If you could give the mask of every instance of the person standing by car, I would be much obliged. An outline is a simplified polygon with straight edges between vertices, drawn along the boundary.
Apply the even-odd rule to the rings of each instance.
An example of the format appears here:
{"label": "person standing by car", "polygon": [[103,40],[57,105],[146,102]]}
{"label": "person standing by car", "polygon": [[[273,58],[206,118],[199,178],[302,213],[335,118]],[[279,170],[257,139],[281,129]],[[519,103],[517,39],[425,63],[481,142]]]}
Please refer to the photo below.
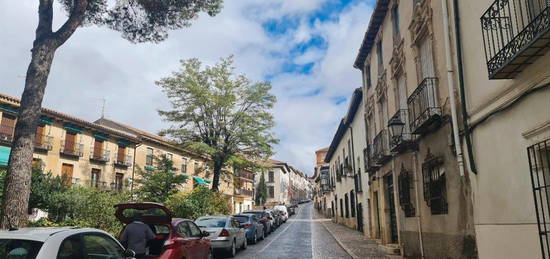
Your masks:
{"label": "person standing by car", "polygon": [[132,223],[128,224],[125,229],[121,236],[121,243],[128,249],[133,250],[136,254],[136,259],[144,259],[146,254],[147,241],[154,239],[155,235],[149,226],[142,222],[142,217],[137,215]]}

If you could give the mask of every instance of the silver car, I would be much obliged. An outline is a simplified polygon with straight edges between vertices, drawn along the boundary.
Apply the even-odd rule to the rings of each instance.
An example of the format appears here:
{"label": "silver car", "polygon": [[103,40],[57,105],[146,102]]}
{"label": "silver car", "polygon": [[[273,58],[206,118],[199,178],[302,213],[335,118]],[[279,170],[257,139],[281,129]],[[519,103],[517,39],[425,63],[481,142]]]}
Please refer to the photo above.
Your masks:
{"label": "silver car", "polygon": [[246,229],[232,216],[205,216],[197,219],[195,222],[202,230],[209,233],[208,237],[211,241],[212,248],[216,250],[221,250],[227,252],[232,257],[236,256],[237,248],[245,249],[247,248]]}

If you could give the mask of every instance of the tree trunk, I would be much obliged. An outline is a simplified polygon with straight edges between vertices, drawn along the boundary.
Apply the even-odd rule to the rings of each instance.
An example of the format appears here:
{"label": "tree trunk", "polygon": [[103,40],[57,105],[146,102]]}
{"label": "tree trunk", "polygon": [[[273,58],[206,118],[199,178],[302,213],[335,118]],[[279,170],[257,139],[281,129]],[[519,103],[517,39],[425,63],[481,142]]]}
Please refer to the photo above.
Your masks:
{"label": "tree trunk", "polygon": [[225,162],[219,159],[215,158],[214,159],[214,174],[212,186],[211,190],[217,192],[219,189],[219,184],[222,168],[224,163]]}
{"label": "tree trunk", "polygon": [[32,56],[26,76],[25,86],[21,101],[18,118],[15,128],[15,133],[9,161],[9,165],[4,186],[0,227],[4,229],[9,228],[18,228],[26,225],[27,219],[28,204],[30,195],[31,185],[31,174],[33,154],[34,139],[38,120],[40,115],[41,105],[56,47],[52,41],[43,41],[32,48]]}

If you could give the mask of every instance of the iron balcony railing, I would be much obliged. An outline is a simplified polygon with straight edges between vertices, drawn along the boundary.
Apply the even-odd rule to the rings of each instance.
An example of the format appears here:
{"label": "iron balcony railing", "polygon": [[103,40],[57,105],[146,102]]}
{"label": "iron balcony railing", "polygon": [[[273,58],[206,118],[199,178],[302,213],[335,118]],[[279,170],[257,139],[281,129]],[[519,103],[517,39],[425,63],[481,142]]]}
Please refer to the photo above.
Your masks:
{"label": "iron balcony railing", "polygon": [[90,160],[101,162],[109,162],[110,160],[110,151],[105,149],[97,150],[96,151],[93,147],[90,152]]}
{"label": "iron balcony railing", "polygon": [[83,144],[76,143],[72,141],[61,140],[61,144],[60,153],[64,155],[70,156],[81,157],[83,156],[83,152],[84,146]]}
{"label": "iron balcony railing", "polygon": [[52,149],[53,136],[48,136],[44,134],[37,134],[35,135],[34,148],[38,150],[51,151]]}
{"label": "iron balcony railing", "polygon": [[383,129],[376,135],[373,141],[373,146],[374,150],[373,153],[373,158],[374,162],[378,164],[382,164],[386,162],[391,156],[391,154],[389,148],[389,138],[386,129]]}
{"label": "iron balcony railing", "polygon": [[253,196],[253,192],[252,190],[242,189],[235,189],[234,191],[235,195],[236,195]]}
{"label": "iron balcony railing", "polygon": [[438,80],[437,78],[430,77],[424,79],[411,95],[408,97],[408,104],[410,127],[413,134],[421,134],[430,130],[434,123],[439,122],[442,112],[438,102],[437,92]]}
{"label": "iron balcony railing", "polygon": [[488,71],[490,79],[512,79],[537,57],[542,55],[550,41],[549,37],[550,25],[550,1],[544,0],[495,0],[492,5],[488,8],[481,18],[482,35],[483,39]]}
{"label": "iron balcony railing", "polygon": [[366,167],[366,171],[369,172],[374,172],[380,167],[378,163],[375,162],[374,145],[369,143],[364,151],[365,161]]}
{"label": "iron balcony railing", "polygon": [[399,124],[403,125],[400,134],[391,130],[389,132],[389,144],[391,152],[399,152],[409,144],[414,141],[414,136],[411,132],[409,118],[409,111],[406,109],[401,109],[396,112],[396,114],[391,117],[388,123],[388,127],[390,127],[390,124]]}
{"label": "iron balcony railing", "polygon": [[9,143],[10,143],[13,141],[14,131],[14,127],[6,125],[0,125],[0,142]]}
{"label": "iron balcony railing", "polygon": [[119,157],[118,155],[114,162],[114,163],[116,166],[129,167],[132,165],[132,156],[128,155],[126,155]]}

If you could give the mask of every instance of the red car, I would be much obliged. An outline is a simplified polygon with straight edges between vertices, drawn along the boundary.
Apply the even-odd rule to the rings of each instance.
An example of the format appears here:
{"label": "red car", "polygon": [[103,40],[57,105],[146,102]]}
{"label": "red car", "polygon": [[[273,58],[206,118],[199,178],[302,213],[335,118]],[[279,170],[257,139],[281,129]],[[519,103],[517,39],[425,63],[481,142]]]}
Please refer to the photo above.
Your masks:
{"label": "red car", "polygon": [[192,221],[187,219],[172,218],[173,213],[169,209],[158,203],[149,203],[128,203],[115,205],[116,210],[115,215],[120,221],[126,225],[132,222],[136,216],[140,216],[142,221],[150,227],[155,234],[157,238],[148,242],[149,253],[147,259],[179,259],[183,258],[190,259],[213,259],[213,253],[210,240],[206,238],[208,234],[201,231],[197,225]]}

